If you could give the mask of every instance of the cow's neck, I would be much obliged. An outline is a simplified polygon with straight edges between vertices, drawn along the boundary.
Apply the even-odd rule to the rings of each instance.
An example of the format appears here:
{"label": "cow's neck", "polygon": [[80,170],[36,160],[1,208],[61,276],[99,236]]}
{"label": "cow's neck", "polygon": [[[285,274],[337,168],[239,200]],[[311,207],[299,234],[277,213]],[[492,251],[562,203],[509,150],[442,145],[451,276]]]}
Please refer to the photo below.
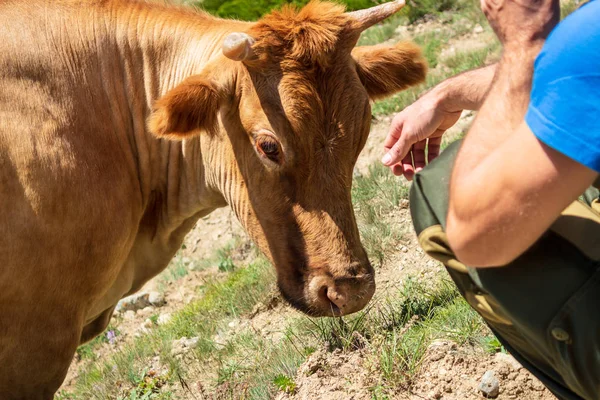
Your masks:
{"label": "cow's neck", "polygon": [[124,59],[132,65],[125,69],[124,83],[131,96],[144,101],[144,106],[137,110],[132,110],[135,121],[142,121],[131,133],[134,150],[137,154],[141,193],[151,219],[157,219],[158,227],[170,241],[177,242],[198,218],[226,204],[221,194],[207,178],[203,138],[196,138],[179,142],[157,140],[144,127],[154,102],[189,76],[201,73],[205,66],[220,54],[223,40],[228,33],[246,28],[246,23],[220,20],[185,10],[145,4],[129,7],[131,13],[119,11],[120,25],[127,40],[120,50]]}

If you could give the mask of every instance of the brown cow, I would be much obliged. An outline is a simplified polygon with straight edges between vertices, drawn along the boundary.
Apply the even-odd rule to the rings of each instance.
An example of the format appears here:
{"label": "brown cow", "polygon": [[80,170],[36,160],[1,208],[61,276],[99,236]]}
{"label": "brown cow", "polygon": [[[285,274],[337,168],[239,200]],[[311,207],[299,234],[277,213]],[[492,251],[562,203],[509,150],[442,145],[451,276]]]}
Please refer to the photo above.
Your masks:
{"label": "brown cow", "polygon": [[183,8],[122,0],[5,0],[0,2],[0,355],[0,399],[50,399],[63,380],[77,346],[104,331],[118,299],[133,293],[166,266],[198,218],[229,204],[254,241],[275,265],[281,294],[295,307],[313,316],[348,314],[362,309],[374,293],[374,274],[359,239],[350,193],[354,164],[368,136],[371,115],[369,100],[385,96],[424,80],[426,67],[418,49],[411,44],[354,48],[361,31],[397,11],[404,4],[400,0],[357,13],[345,13],[340,5],[315,1],[299,11],[288,7],[272,13],[255,23],[222,20]]}

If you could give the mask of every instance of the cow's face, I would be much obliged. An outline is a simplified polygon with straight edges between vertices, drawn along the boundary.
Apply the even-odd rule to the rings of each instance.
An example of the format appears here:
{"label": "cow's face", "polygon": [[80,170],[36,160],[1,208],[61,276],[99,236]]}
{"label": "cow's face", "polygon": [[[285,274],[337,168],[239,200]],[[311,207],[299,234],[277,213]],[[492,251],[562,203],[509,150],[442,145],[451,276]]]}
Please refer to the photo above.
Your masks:
{"label": "cow's face", "polygon": [[[164,126],[189,125],[189,119],[212,132],[208,151],[213,159],[211,170],[220,189],[251,236],[275,264],[280,292],[295,307],[311,315],[344,315],[360,310],[368,303],[375,290],[374,271],[361,244],[351,201],[351,186],[355,162],[367,139],[371,120],[370,99],[385,96],[419,82],[424,78],[426,67],[417,48],[410,44],[354,48],[361,28],[374,22],[373,14],[346,15],[338,5],[314,2],[299,12],[290,9],[267,16],[253,26],[248,32],[229,36],[224,47],[225,56],[238,62],[229,61],[227,78],[218,82],[192,77],[159,101],[154,121],[154,132],[171,136],[184,129],[165,129]],[[168,117],[168,110],[174,110],[173,103],[203,102],[202,112],[195,111]],[[376,19],[382,19],[382,10],[392,12],[399,8],[395,2],[375,9]],[[216,64],[222,71],[224,62]],[[206,71],[216,77],[217,71]]]}

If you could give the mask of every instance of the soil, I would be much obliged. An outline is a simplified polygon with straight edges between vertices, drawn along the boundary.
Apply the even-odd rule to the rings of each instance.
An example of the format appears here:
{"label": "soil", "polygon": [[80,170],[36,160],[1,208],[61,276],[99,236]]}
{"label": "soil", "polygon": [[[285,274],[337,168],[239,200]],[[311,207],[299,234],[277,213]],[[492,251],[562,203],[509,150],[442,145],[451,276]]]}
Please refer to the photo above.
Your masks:
{"label": "soil", "polygon": [[[398,392],[392,393],[383,393],[388,399],[409,400],[474,400],[487,398],[478,388],[482,377],[488,371],[493,371],[499,383],[499,393],[495,398],[502,400],[514,399],[525,400],[555,400],[554,396],[510,355],[502,353],[490,355],[468,346],[459,347],[454,343],[446,341],[437,341],[430,346],[421,365],[421,369],[410,383]],[[345,353],[339,351],[329,352],[320,349],[312,355],[299,370],[295,379],[297,387],[294,394],[281,394],[277,400],[369,400],[374,398],[372,388],[378,385],[372,373],[369,352],[362,350]]]}

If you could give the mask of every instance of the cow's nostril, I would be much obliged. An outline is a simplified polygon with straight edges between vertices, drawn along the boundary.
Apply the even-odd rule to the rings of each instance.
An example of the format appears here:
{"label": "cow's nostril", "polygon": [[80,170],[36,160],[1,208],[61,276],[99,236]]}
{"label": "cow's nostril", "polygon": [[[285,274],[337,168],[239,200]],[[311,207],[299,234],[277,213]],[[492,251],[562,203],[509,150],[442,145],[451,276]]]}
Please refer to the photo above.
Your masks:
{"label": "cow's nostril", "polygon": [[356,277],[344,276],[335,278],[325,275],[314,276],[309,283],[307,300],[310,305],[315,311],[315,315],[328,316],[338,316],[351,314],[360,310],[367,304],[373,295],[375,290],[375,284],[372,274],[362,274]]}
{"label": "cow's nostril", "polygon": [[337,316],[341,314],[340,308],[337,302],[333,299],[337,296],[333,294],[336,292],[332,290],[327,286],[322,286],[319,292],[319,296],[323,304],[328,306],[330,308],[332,315]]}

